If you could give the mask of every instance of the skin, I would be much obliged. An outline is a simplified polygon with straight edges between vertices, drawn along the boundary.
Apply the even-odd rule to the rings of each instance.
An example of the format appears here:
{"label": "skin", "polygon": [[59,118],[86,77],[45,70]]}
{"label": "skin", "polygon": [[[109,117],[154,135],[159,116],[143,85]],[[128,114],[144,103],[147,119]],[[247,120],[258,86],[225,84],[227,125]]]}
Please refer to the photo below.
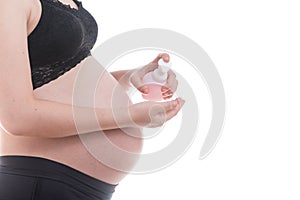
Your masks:
{"label": "skin", "polygon": [[[39,0],[12,0],[8,1],[0,1],[0,53],[0,117],[1,155],[15,155],[36,156],[50,159],[67,165],[105,182],[117,185],[127,174],[108,167],[93,157],[83,145],[78,136],[72,113],[72,90],[78,71],[85,65],[98,65],[91,56],[87,57],[75,67],[60,77],[41,87],[33,90],[32,86],[27,46],[27,37],[35,28],[40,18],[41,12],[41,6]],[[102,130],[111,142],[120,148],[129,152],[140,153],[142,148],[141,127],[158,127],[176,115],[185,102],[180,98],[162,103],[154,102],[145,102],[136,104],[126,103],[118,105],[120,110],[118,118],[120,120],[118,125],[114,119],[110,104],[112,100],[112,91],[118,84],[122,85],[122,92],[127,99],[125,91],[131,84],[143,93],[147,93],[147,87],[142,85],[142,77],[147,73],[155,69],[160,58],[169,61],[169,54],[160,54],[153,61],[141,68],[108,73],[101,65],[96,66],[103,70],[103,78],[98,82],[95,100],[96,104],[94,108],[83,107],[82,105],[73,105],[82,111],[95,111],[100,127],[89,119],[81,118],[81,123],[86,128],[81,134],[85,135],[96,152],[110,153],[104,146],[103,141],[96,140]],[[175,72],[169,71],[167,84],[162,90],[165,99],[171,98],[177,87],[177,83]],[[111,156],[113,161],[124,163],[123,167],[129,170],[134,166],[136,160],[127,161],[125,157]],[[60,1],[74,8],[78,8],[73,1]]]}

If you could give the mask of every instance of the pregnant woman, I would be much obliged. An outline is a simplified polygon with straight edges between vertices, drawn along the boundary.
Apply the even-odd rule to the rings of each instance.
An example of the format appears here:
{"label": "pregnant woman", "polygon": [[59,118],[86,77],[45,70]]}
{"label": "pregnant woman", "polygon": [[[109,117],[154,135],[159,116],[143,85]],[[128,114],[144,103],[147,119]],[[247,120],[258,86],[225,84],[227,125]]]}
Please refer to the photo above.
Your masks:
{"label": "pregnant woman", "polygon": [[[8,0],[0,2],[0,134],[1,138],[0,175],[0,200],[107,200],[111,198],[116,186],[126,176],[126,172],[111,168],[95,158],[83,144],[79,136],[84,136],[92,139],[98,135],[103,134],[115,145],[126,151],[140,154],[142,146],[142,140],[140,136],[142,127],[157,127],[176,115],[184,103],[182,99],[169,100],[165,102],[155,102],[149,101],[136,104],[126,103],[119,105],[121,110],[117,113],[118,123],[116,122],[111,104],[113,97],[113,90],[118,84],[122,85],[124,95],[129,85],[135,87],[143,93],[147,93],[147,87],[142,85],[142,78],[146,73],[155,69],[159,60],[169,61],[169,55],[161,54],[151,62],[143,67],[131,70],[118,71],[109,73],[99,64],[98,69],[103,70],[102,76],[97,86],[94,107],[81,106],[72,104],[73,87],[77,76],[81,68],[97,65],[90,52],[95,43],[97,36],[97,23],[88,11],[84,9],[81,2],[77,0]],[[72,109],[74,108],[83,112],[94,112],[100,125],[96,127],[94,122],[88,118],[80,119],[80,126],[87,127],[85,132],[77,132]],[[167,85],[161,90],[165,99],[171,98],[177,87],[177,81],[174,73],[169,70]],[[108,155],[111,161],[116,163],[121,159],[110,152],[104,142],[97,140],[94,150]],[[135,165],[136,160],[129,159],[125,166],[128,171]],[[152,109],[157,106],[163,109]]]}

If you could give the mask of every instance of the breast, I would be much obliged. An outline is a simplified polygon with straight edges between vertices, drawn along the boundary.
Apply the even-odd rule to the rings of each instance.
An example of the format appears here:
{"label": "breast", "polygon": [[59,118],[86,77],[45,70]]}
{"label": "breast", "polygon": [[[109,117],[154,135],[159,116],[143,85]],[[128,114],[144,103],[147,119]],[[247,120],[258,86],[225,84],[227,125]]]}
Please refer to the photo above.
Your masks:
{"label": "breast", "polygon": [[80,19],[67,10],[63,10],[62,8],[53,6],[56,5],[52,2],[41,1],[42,7],[42,13],[39,22],[35,28],[28,37],[28,46],[29,50],[30,62],[32,66],[41,66],[46,65],[53,64],[57,62],[69,59],[78,53],[83,42],[84,37],[84,28]]}
{"label": "breast", "polygon": [[41,0],[41,16],[36,26],[28,37],[28,49],[31,68],[33,87],[34,89],[55,79],[74,67],[84,58],[90,54],[90,51],[96,42],[98,31],[98,27],[96,22],[89,12],[82,7],[81,3],[77,3],[78,7],[78,10],[66,6],[59,2],[50,0]]}

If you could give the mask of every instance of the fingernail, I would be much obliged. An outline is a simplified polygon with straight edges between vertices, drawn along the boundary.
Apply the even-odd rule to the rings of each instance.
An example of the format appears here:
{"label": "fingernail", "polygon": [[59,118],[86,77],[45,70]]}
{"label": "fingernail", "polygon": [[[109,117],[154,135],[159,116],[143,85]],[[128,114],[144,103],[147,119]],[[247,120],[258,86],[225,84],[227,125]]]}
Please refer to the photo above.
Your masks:
{"label": "fingernail", "polygon": [[145,88],[144,91],[145,94],[148,94],[149,90],[148,88]]}

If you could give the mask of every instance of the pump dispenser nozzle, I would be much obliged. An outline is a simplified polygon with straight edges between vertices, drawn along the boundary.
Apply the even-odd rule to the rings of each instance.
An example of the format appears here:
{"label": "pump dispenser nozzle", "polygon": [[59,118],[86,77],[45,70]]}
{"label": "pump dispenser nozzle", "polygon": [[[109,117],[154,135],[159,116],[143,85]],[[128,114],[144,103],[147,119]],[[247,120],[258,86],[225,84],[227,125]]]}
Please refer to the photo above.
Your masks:
{"label": "pump dispenser nozzle", "polygon": [[162,59],[160,59],[158,63],[159,66],[162,66],[166,68],[170,69],[172,64],[170,63],[172,62],[166,62]]}
{"label": "pump dispenser nozzle", "polygon": [[158,63],[158,67],[152,74],[152,76],[153,80],[158,81],[156,82],[162,83],[166,81],[168,76],[167,72],[168,72],[171,66],[171,65],[172,64],[164,62],[161,58],[161,61],[160,59]]}

